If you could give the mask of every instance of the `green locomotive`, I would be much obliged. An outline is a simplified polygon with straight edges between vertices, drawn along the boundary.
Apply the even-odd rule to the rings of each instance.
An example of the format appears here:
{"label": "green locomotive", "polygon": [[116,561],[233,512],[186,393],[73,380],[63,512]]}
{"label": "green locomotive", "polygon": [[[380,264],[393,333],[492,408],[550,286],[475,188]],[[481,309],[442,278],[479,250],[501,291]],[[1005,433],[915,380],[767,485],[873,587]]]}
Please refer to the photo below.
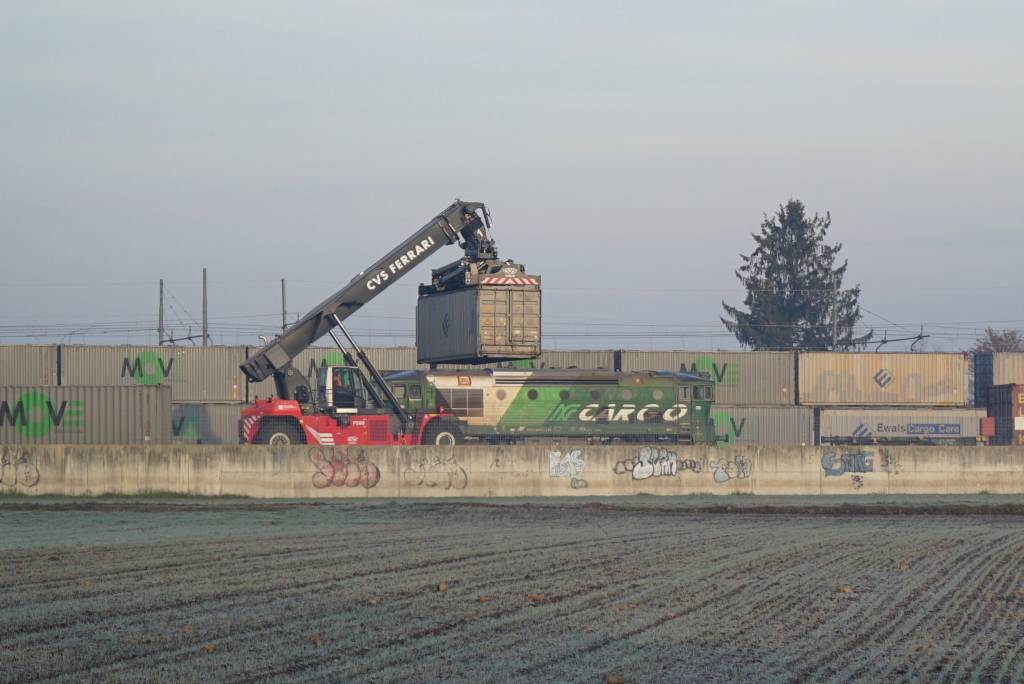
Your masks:
{"label": "green locomotive", "polygon": [[711,415],[715,391],[713,381],[701,375],[666,371],[616,372],[605,370],[505,369],[404,371],[387,374],[387,380],[401,404],[409,411],[443,408],[459,417],[464,436],[492,442],[514,442],[535,439],[561,438],[597,442],[626,441],[665,441],[695,444],[715,444],[715,430]]}

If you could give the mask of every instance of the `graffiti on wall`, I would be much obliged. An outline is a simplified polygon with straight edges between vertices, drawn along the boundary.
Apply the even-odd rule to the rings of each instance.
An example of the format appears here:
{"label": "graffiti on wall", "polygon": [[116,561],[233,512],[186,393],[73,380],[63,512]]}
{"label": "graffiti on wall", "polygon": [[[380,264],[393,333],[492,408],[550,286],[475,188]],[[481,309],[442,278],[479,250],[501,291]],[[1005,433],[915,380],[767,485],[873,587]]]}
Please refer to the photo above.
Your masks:
{"label": "graffiti on wall", "polygon": [[706,463],[702,460],[688,459],[679,459],[674,451],[662,448],[645,446],[639,449],[636,456],[618,461],[613,468],[613,473],[621,475],[630,474],[633,480],[644,480],[652,477],[673,476],[686,471],[700,474],[706,467]]}
{"label": "graffiti on wall", "polygon": [[361,486],[367,489],[375,487],[379,481],[381,476],[379,467],[363,453],[361,448],[355,447],[340,455],[328,448],[316,448],[311,450],[310,458],[315,470],[312,476],[312,485],[319,489],[330,487],[354,487]]}
{"label": "graffiti on wall", "polygon": [[404,482],[411,486],[438,487],[447,490],[461,490],[466,488],[468,484],[468,476],[465,470],[458,462],[453,454],[431,450],[430,454],[426,453],[413,457],[411,465],[403,473]]}
{"label": "graffiti on wall", "polygon": [[837,477],[849,473],[869,473],[874,472],[874,454],[869,450],[863,449],[855,451],[826,451],[821,458],[821,465],[827,477]]}
{"label": "graffiti on wall", "polygon": [[749,479],[751,475],[751,463],[747,458],[741,455],[735,455],[731,462],[727,458],[711,461],[709,465],[713,472],[713,478],[715,483],[722,484],[734,479]]}
{"label": "graffiti on wall", "polygon": [[899,456],[891,454],[888,450],[882,449],[880,451],[881,469],[891,475],[899,475],[903,470],[903,465]]}
{"label": "graffiti on wall", "polygon": [[13,487],[18,486],[29,488],[36,486],[40,479],[40,474],[37,466],[29,461],[27,455],[19,449],[4,450],[0,456],[0,484]]}
{"label": "graffiti on wall", "polygon": [[581,448],[564,452],[557,450],[548,453],[549,465],[549,478],[569,478],[571,489],[582,489],[588,487],[588,482],[581,476],[586,466],[585,456]]}

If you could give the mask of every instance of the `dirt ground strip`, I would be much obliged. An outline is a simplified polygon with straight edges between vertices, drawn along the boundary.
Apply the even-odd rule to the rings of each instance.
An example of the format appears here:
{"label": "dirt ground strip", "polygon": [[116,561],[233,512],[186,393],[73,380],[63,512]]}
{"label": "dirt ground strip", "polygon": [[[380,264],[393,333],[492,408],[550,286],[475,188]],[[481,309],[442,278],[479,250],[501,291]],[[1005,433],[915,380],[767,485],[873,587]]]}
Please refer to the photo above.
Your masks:
{"label": "dirt ground strip", "polygon": [[243,500],[0,500],[0,566],[6,591],[0,592],[0,680],[161,681],[340,680],[603,681],[608,673],[620,673],[626,681],[850,681],[854,680],[1021,681],[1024,677],[1024,516],[1012,499],[848,501],[730,497],[728,502],[693,499],[483,502],[250,502]]}

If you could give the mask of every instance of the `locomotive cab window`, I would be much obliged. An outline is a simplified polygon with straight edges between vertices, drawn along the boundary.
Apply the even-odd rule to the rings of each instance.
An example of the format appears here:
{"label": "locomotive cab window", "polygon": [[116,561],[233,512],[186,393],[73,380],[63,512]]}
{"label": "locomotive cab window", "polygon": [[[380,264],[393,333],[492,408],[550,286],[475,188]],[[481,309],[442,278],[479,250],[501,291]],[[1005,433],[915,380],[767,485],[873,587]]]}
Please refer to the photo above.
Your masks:
{"label": "locomotive cab window", "polygon": [[406,385],[394,385],[392,389],[394,394],[397,399],[404,399],[406,396]]}
{"label": "locomotive cab window", "polygon": [[421,386],[417,384],[413,384],[408,386],[408,398],[416,400],[422,398]]}

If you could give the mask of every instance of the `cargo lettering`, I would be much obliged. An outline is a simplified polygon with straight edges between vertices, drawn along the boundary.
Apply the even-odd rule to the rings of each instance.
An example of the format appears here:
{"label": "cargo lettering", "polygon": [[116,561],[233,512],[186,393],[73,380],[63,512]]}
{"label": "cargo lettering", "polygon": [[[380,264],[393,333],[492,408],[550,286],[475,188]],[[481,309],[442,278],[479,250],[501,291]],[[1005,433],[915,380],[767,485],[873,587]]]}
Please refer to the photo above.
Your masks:
{"label": "cargo lettering", "polygon": [[13,405],[7,401],[0,401],[0,427],[9,424],[27,438],[38,438],[49,434],[52,430],[65,424],[69,426],[80,426],[81,409],[82,401],[61,401],[57,406],[45,393],[30,391],[22,394]]}
{"label": "cargo lettering", "polygon": [[419,257],[428,252],[436,243],[433,236],[423,240],[413,248],[397,258],[366,281],[366,289],[373,291],[381,287],[390,280],[391,276],[397,276],[400,271],[408,266],[412,265]]}
{"label": "cargo lettering", "polygon": [[165,365],[164,360],[152,351],[140,353],[132,364],[127,356],[123,360],[121,377],[132,377],[138,384],[149,385],[156,385],[169,377],[175,360],[174,358],[169,359]]}
{"label": "cargo lettering", "polygon": [[[658,404],[647,404],[638,411],[635,404],[624,404],[620,406],[616,404],[601,405],[601,404],[587,404],[578,414],[578,419],[582,422],[628,422],[635,415],[634,420],[642,422],[647,420],[648,411],[661,409]],[[676,404],[666,409],[662,415],[662,420],[666,422],[674,422],[679,420],[687,414],[688,408],[686,404]]]}

